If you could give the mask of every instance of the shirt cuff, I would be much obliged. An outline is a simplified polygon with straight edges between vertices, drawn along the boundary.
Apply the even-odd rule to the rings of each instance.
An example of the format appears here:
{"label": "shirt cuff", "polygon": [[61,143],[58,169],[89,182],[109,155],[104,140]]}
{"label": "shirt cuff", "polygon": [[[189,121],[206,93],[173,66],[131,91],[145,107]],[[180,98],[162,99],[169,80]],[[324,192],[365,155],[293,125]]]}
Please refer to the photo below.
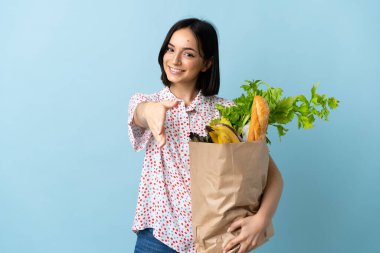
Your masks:
{"label": "shirt cuff", "polygon": [[137,93],[131,97],[129,104],[129,108],[128,110],[129,114],[128,119],[128,133],[132,146],[135,151],[139,151],[145,148],[146,145],[149,141],[152,136],[152,131],[148,128],[143,128],[137,125],[133,122],[133,118],[135,111],[139,103],[150,101],[150,100],[146,95],[139,93]]}

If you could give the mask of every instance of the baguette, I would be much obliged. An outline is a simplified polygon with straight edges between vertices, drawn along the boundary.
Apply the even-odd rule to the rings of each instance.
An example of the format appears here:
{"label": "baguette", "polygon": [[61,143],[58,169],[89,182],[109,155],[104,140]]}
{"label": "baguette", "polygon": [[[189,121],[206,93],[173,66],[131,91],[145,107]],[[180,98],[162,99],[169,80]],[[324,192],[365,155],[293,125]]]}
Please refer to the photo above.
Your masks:
{"label": "baguette", "polygon": [[253,103],[251,109],[251,120],[250,122],[247,141],[258,141],[263,140],[265,139],[268,125],[269,117],[269,112],[270,112],[268,104],[265,99],[261,96],[254,96]]}

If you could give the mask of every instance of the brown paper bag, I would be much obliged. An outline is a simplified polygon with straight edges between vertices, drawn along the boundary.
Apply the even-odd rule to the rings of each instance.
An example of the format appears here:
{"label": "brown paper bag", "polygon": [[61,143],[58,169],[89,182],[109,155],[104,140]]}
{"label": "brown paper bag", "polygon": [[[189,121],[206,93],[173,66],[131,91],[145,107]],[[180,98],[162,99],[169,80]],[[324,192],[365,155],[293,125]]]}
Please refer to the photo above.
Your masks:
{"label": "brown paper bag", "polygon": [[[190,142],[190,165],[191,177],[192,219],[193,232],[195,243],[196,253],[219,253],[223,252],[223,248],[228,242],[239,234],[239,230],[229,233],[227,231],[228,227],[237,219],[243,218],[256,213],[259,208],[262,194],[266,184],[269,159],[268,149],[265,141],[258,141],[254,142],[247,142],[227,144],[218,144],[198,142]],[[274,234],[273,227],[271,223],[266,230],[266,240]],[[240,245],[229,251],[229,253],[238,252]]]}

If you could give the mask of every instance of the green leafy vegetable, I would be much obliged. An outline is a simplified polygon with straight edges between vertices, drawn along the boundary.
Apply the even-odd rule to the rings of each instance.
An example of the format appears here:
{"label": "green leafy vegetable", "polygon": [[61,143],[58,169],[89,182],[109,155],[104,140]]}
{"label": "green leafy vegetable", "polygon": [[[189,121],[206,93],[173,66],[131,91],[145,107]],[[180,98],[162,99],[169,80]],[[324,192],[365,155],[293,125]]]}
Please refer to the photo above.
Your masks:
{"label": "green leafy vegetable", "polygon": [[[336,109],[340,103],[335,97],[328,97],[324,94],[320,96],[316,91],[320,83],[316,83],[311,89],[311,96],[309,100],[303,95],[283,97],[283,90],[280,88],[275,88],[260,80],[254,80],[250,81],[246,80],[244,84],[240,87],[246,92],[234,100],[235,106],[225,107],[219,104],[216,106],[222,117],[229,121],[238,134],[241,135],[244,126],[250,121],[251,113],[251,108],[254,96],[259,95],[264,97],[268,103],[270,109],[269,124],[277,129],[280,140],[289,130],[284,126],[292,121],[296,115],[298,121],[298,128],[308,129],[313,128],[316,117],[327,121],[330,111],[329,109]],[[264,86],[265,89],[261,89],[260,86]],[[267,137],[267,142],[271,142]]]}

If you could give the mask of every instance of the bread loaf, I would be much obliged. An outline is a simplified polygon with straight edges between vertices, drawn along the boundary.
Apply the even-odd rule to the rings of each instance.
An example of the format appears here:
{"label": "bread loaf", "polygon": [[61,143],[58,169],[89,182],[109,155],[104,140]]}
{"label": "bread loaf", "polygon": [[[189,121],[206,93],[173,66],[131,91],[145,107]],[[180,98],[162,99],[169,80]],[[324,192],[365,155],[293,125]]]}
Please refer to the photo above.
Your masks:
{"label": "bread loaf", "polygon": [[268,104],[265,99],[261,96],[254,96],[253,103],[251,109],[251,118],[248,135],[248,141],[255,141],[264,140],[265,138],[268,125],[269,117],[269,112],[270,112]]}

